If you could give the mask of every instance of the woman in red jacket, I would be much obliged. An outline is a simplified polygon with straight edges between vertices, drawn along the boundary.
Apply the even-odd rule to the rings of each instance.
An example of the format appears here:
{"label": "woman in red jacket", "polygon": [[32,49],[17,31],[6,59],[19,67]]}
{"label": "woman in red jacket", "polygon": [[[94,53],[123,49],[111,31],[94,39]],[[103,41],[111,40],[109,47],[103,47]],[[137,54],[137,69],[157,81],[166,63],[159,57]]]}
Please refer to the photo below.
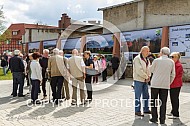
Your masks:
{"label": "woman in red jacket", "polygon": [[175,63],[175,69],[176,75],[174,80],[170,86],[170,97],[172,106],[172,110],[170,114],[167,115],[172,117],[168,117],[170,118],[179,118],[179,96],[182,85],[183,68],[182,65],[179,60],[181,56],[180,55],[178,52],[175,52],[170,55],[172,56],[170,56]]}

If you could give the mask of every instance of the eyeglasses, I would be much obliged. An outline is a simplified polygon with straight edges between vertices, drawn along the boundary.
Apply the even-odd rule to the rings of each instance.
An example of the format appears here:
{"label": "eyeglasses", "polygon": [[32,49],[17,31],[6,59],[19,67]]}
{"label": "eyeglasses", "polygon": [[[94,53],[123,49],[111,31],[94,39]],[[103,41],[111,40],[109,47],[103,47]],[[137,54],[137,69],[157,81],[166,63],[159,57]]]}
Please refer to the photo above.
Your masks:
{"label": "eyeglasses", "polygon": [[170,58],[174,58],[174,56],[170,56]]}

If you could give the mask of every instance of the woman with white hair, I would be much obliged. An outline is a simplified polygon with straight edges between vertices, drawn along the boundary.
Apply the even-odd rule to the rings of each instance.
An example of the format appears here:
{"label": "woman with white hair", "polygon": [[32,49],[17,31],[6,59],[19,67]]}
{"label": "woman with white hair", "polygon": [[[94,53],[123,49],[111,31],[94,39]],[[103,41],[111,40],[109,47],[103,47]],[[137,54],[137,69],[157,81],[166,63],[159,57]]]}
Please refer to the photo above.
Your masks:
{"label": "woman with white hair", "polygon": [[158,95],[161,102],[162,103],[160,107],[160,124],[165,124],[166,114],[166,106],[168,94],[168,90],[170,89],[170,85],[173,81],[175,77],[175,66],[174,61],[168,58],[168,57],[170,53],[170,49],[167,47],[163,47],[160,51],[160,57],[154,60],[151,67],[150,66],[150,70],[153,74],[151,82],[151,103],[152,117],[150,120],[151,122],[156,123],[158,122],[158,117],[157,108],[156,101],[158,101]]}
{"label": "woman with white hair", "polygon": [[182,80],[183,73],[183,69],[182,65],[179,60],[181,56],[180,53],[176,52],[173,52],[170,56],[170,57],[175,63],[175,71],[176,75],[174,80],[170,86],[170,96],[172,107],[171,113],[167,115],[170,116],[170,118],[179,118],[179,96],[183,81]]}

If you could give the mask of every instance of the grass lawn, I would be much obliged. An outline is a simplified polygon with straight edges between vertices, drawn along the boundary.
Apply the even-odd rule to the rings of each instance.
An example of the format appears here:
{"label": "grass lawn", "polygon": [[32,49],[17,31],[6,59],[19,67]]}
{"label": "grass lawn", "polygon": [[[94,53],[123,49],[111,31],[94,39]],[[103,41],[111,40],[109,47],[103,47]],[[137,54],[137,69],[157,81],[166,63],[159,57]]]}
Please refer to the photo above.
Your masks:
{"label": "grass lawn", "polygon": [[3,71],[2,67],[1,69],[0,67],[0,80],[12,80],[12,75],[10,71],[8,73],[6,76],[4,76]]}

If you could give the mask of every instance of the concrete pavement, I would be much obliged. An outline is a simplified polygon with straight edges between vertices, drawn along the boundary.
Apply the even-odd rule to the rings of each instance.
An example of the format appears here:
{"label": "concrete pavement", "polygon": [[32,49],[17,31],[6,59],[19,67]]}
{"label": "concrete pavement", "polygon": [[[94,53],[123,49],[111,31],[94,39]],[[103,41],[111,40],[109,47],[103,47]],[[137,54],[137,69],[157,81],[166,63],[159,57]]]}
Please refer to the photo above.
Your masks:
{"label": "concrete pavement", "polygon": [[[93,102],[85,106],[80,106],[74,107],[70,105],[70,101],[65,101],[58,106],[51,104],[53,103],[46,104],[43,106],[35,106],[29,107],[26,102],[31,96],[27,96],[23,98],[12,98],[10,95],[12,91],[12,81],[0,81],[0,126],[8,125],[9,126],[44,126],[52,125],[73,126],[135,126],[139,126],[160,125],[158,124],[153,124],[149,123],[150,115],[145,115],[145,118],[134,117],[134,109],[133,105],[134,95],[133,89],[131,87],[132,81],[130,78],[125,80],[119,80],[116,84],[112,85],[101,83],[97,85],[93,84],[94,89],[99,89],[103,89],[98,91],[93,93]],[[190,109],[190,84],[184,84],[181,92],[180,99],[180,119],[166,119],[166,125],[171,126],[190,126],[190,115],[189,117]],[[168,114],[171,110],[171,105],[168,97],[167,110]],[[28,88],[24,87],[24,93],[28,93]],[[108,87],[105,89],[101,88],[103,87]],[[42,93],[39,97],[42,98]],[[47,91],[48,89],[48,83],[47,85]]]}

